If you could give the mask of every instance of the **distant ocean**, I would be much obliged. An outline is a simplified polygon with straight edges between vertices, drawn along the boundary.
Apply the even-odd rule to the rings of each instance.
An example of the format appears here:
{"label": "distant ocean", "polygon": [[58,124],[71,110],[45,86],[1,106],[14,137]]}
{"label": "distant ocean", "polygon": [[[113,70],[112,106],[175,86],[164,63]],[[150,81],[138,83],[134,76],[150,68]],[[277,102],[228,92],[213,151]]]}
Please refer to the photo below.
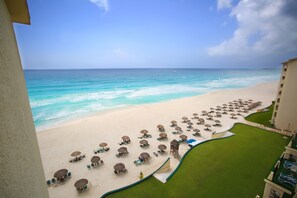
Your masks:
{"label": "distant ocean", "polygon": [[278,80],[280,75],[280,69],[197,69],[99,69],[97,70],[25,70],[25,76],[35,125],[37,129],[47,128],[70,119],[77,118],[94,112],[128,106],[151,103],[198,95],[217,90],[248,87],[260,83]]}

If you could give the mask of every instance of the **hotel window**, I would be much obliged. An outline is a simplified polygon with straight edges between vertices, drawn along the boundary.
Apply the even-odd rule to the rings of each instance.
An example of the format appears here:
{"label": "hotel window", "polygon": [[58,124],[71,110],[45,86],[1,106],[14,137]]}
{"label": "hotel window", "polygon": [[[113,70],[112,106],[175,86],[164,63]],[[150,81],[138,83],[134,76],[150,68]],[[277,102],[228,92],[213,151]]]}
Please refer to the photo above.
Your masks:
{"label": "hotel window", "polygon": [[274,117],[276,117],[277,113],[276,111],[274,114]]}
{"label": "hotel window", "polygon": [[283,87],[283,83],[281,83],[280,87],[282,88]]}
{"label": "hotel window", "polygon": [[283,75],[282,78],[283,81],[285,79],[285,75]]}
{"label": "hotel window", "polygon": [[280,102],[280,98],[278,98],[277,101],[278,104]]}
{"label": "hotel window", "polygon": [[282,91],[279,91],[279,95],[281,95]]}
{"label": "hotel window", "polygon": [[276,105],[275,110],[278,110],[278,105]]}

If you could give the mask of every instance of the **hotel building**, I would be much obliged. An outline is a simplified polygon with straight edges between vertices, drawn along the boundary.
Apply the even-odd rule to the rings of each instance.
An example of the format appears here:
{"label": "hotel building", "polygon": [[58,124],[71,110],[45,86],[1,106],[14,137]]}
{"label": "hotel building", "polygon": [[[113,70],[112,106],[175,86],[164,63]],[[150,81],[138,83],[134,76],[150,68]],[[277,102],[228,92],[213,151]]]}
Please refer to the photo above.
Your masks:
{"label": "hotel building", "polygon": [[30,24],[30,17],[26,0],[0,0],[0,94],[0,170],[0,197],[34,197],[47,198],[48,194],[37,139],[28,97],[24,75],[18,48],[12,23]]}
{"label": "hotel building", "polygon": [[277,96],[275,100],[275,104],[273,113],[271,121],[274,124],[275,128],[288,131],[297,131],[297,58],[294,58],[282,63],[283,65],[281,76],[277,93]]}

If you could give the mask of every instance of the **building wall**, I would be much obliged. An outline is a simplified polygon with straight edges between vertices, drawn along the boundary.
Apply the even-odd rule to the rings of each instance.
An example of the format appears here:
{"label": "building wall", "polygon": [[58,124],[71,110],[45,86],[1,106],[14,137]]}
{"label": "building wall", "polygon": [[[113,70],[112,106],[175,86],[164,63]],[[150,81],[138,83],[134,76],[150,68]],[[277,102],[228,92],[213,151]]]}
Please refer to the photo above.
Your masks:
{"label": "building wall", "polygon": [[4,0],[0,0],[0,179],[0,197],[31,197],[46,198],[48,195],[38,144],[30,107],[28,97],[25,81],[20,59],[10,15],[8,11]]}
{"label": "building wall", "polygon": [[[297,131],[297,59],[292,59],[294,60],[289,61],[286,63],[284,63],[283,70],[281,77],[278,91],[275,104],[272,120],[273,121],[276,128],[281,129],[292,131]],[[286,65],[287,67],[286,72],[285,69]],[[283,78],[284,75],[284,80]]]}

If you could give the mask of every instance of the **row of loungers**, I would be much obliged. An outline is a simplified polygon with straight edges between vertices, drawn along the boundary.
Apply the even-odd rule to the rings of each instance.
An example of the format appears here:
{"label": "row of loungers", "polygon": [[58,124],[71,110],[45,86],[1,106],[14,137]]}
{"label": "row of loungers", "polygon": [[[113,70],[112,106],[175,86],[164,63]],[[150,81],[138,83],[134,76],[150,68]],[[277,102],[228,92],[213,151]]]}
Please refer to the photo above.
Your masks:
{"label": "row of loungers", "polygon": [[48,182],[46,182],[48,186],[54,185],[58,185],[56,184],[64,182],[70,178],[72,174],[70,173],[72,172],[68,172],[65,178],[59,179],[59,180],[55,178],[53,178],[49,180],[46,181]]}
{"label": "row of loungers", "polygon": [[69,160],[70,163],[79,161],[83,159],[84,157],[85,159],[85,155],[81,155],[83,156],[76,157],[72,159]]}
{"label": "row of loungers", "polygon": [[93,168],[95,168],[99,166],[104,164],[103,160],[100,160],[99,163],[92,163],[89,165],[87,165],[87,167],[89,170]]}
{"label": "row of loungers", "polygon": [[94,152],[95,154],[100,153],[106,152],[109,151],[110,148],[108,147],[104,148],[100,148],[96,150],[94,150]]}

